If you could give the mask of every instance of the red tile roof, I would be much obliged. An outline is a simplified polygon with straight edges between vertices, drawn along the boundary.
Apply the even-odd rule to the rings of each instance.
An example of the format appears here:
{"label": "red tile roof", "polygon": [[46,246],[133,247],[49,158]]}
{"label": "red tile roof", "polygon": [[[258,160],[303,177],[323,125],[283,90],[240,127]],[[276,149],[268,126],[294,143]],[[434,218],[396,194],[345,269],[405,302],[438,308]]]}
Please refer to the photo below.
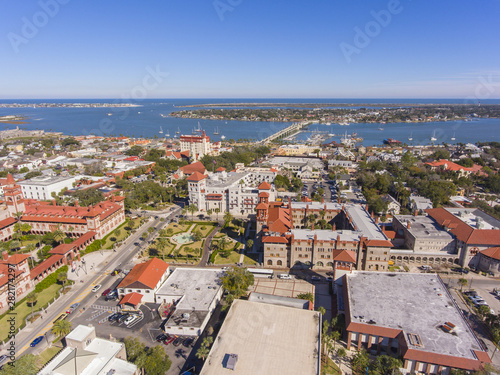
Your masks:
{"label": "red tile roof", "polygon": [[10,217],[0,221],[0,229],[3,229],[13,224],[18,220],[14,219],[16,218]]}
{"label": "red tile roof", "polygon": [[184,174],[189,175],[193,174],[195,172],[202,173],[200,174],[205,174],[206,172],[206,170],[203,164],[199,161],[182,167],[180,167],[180,169]]}
{"label": "red tile roof", "polygon": [[119,305],[122,305],[127,303],[132,305],[135,306],[136,306],[141,303],[143,296],[142,294],[134,292],[130,293],[129,293],[124,296],[119,303]]}
{"label": "red tile roof", "polygon": [[381,247],[388,247],[392,248],[394,246],[391,241],[387,240],[369,240],[364,243],[368,246]]}
{"label": "red tile roof", "polygon": [[[356,263],[356,253],[353,251],[346,250],[342,250],[338,251],[339,250],[334,250],[333,256],[333,260],[336,261],[354,263]],[[337,254],[334,252],[338,252]]]}
{"label": "red tile roof", "polygon": [[138,289],[145,288],[154,289],[167,270],[169,265],[163,261],[157,258],[153,258],[146,262],[136,265],[119,284],[117,288],[134,288]]}
{"label": "red tile roof", "polygon": [[55,264],[65,256],[62,255],[51,255],[50,257],[32,269],[31,268],[30,275],[31,279],[35,278],[41,274]]}
{"label": "red tile roof", "polygon": [[55,254],[64,255],[72,250],[75,247],[71,244],[60,244],[48,252],[51,254]]}
{"label": "red tile roof", "polygon": [[493,259],[500,260],[500,247],[493,247],[488,249],[480,251],[481,254],[485,256],[489,257]]}
{"label": "red tile roof", "polygon": [[269,193],[265,192],[260,192],[258,196],[259,198],[262,197],[269,197]]}
{"label": "red tile roof", "polygon": [[262,238],[262,242],[265,243],[277,243],[288,244],[288,240],[284,237],[279,236],[263,236]]}
{"label": "red tile roof", "polygon": [[269,230],[273,232],[284,234],[284,233],[289,232],[292,227],[290,218],[288,208],[284,208],[279,206],[274,206],[269,209],[268,218],[267,222]]}
{"label": "red tile roof", "polygon": [[267,210],[269,207],[269,205],[265,203],[259,203],[256,207],[257,210],[262,209],[263,209]]}
{"label": "red tile roof", "polygon": [[218,172],[222,172],[227,170],[223,167],[220,167],[215,170]]}
{"label": "red tile roof", "polygon": [[198,182],[206,178],[206,176],[198,172],[194,172],[191,176],[187,178],[187,181],[196,182]]}
{"label": "red tile roof", "polygon": [[271,189],[271,185],[265,181],[261,183],[258,187],[259,190],[269,190]]}
{"label": "red tile roof", "polygon": [[15,254],[11,256],[6,260],[0,260],[0,264],[12,264],[16,265],[22,262],[28,258],[31,257],[27,254]]}

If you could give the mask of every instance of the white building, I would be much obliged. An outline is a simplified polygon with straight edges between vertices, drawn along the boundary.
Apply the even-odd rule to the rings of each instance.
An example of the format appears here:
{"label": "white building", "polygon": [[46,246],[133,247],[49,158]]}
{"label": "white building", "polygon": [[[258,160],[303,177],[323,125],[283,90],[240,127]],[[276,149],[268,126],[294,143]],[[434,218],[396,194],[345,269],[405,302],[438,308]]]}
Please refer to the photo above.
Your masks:
{"label": "white building", "polygon": [[71,189],[76,181],[78,177],[72,176],[63,177],[61,176],[52,177],[48,176],[39,176],[23,181],[19,181],[17,184],[21,187],[23,195],[25,199],[48,200],[52,199],[52,193],[59,194],[64,188]]}
{"label": "white building", "polygon": [[128,362],[127,361],[125,346],[123,343],[97,338],[94,327],[79,325],[71,332],[65,338],[67,346],[58,353],[37,375],[68,375],[79,374],[108,375],[112,374],[119,375],[138,375],[139,371],[136,365]]}
{"label": "white building", "polygon": [[156,303],[161,304],[163,307],[170,308],[175,305],[175,309],[163,324],[165,333],[176,335],[191,336],[197,336],[202,333],[211,316],[222,296],[223,290],[220,279],[223,274],[222,269],[194,268],[176,268],[156,293]]}
{"label": "white building", "polygon": [[210,137],[206,135],[204,130],[201,135],[180,135],[180,152],[189,151],[191,156],[193,160],[197,160],[201,158],[206,155],[212,155],[217,153],[220,146],[220,142],[212,143],[210,141]]}
{"label": "white building", "polygon": [[209,210],[220,209],[220,212],[229,212],[235,215],[246,215],[255,213],[255,207],[258,202],[259,195],[263,193],[272,201],[275,201],[276,191],[272,185],[276,176],[277,172],[246,172],[242,173],[221,171],[207,176],[197,172],[194,173],[187,179],[190,203],[196,205],[199,211],[205,212]]}

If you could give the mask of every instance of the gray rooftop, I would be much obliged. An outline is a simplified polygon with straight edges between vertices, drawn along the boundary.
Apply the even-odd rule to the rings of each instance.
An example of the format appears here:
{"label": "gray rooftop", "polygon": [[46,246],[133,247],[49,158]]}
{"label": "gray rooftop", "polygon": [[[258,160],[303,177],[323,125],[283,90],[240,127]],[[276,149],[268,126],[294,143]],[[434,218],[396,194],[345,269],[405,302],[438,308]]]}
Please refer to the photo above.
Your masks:
{"label": "gray rooftop", "polygon": [[195,311],[207,311],[212,302],[221,288],[221,283],[220,278],[223,274],[221,269],[183,268],[176,268],[170,276],[165,281],[156,293],[157,296],[177,296],[181,298],[176,307],[177,310]]}
{"label": "gray rooftop", "polygon": [[80,342],[84,341],[94,330],[95,332],[95,327],[92,327],[83,325],[79,325],[69,333],[66,337],[66,339],[68,339]]}
{"label": "gray rooftop", "polygon": [[[476,359],[472,350],[482,351],[481,346],[477,338],[467,324],[444,284],[437,274],[403,273],[367,272],[355,271],[347,276],[348,300],[352,322],[361,323],[369,323],[378,326],[399,330],[403,330],[405,339],[409,348],[422,351],[471,359]],[[440,327],[446,322],[456,325],[455,334],[445,333]],[[419,336],[423,346],[412,345],[408,338],[408,334],[415,334]]]}
{"label": "gray rooftop", "polygon": [[57,183],[70,180],[74,181],[76,177],[72,176],[41,176],[37,177],[34,177],[30,179],[24,181],[20,181],[16,183],[19,185],[29,185],[46,186]]}
{"label": "gray rooftop", "polygon": [[289,307],[301,309],[309,309],[309,301],[301,299],[282,296],[277,295],[267,294],[252,292],[247,300],[253,302],[267,303],[276,305]]}
{"label": "gray rooftop", "polygon": [[[319,354],[320,321],[318,312],[269,304],[239,300],[235,300],[232,305],[202,369],[201,375],[222,375],[226,374],[251,375],[297,374],[306,375],[319,375]],[[236,354],[238,358],[234,371],[225,367],[229,354]]]}
{"label": "gray rooftop", "polygon": [[408,223],[410,223],[410,227],[411,228],[407,229],[412,236],[417,239],[432,239],[447,240],[452,241],[453,237],[450,233],[440,228],[433,219],[427,216],[399,215],[394,216],[403,226],[407,227]]}
{"label": "gray rooftop", "polygon": [[338,230],[334,231],[330,230],[321,230],[299,229],[292,229],[291,231],[294,236],[294,239],[299,240],[313,240],[316,234],[318,241],[336,241],[339,235],[341,241],[359,241],[362,233],[356,231],[348,230]]}
{"label": "gray rooftop", "polygon": [[451,213],[470,226],[475,229],[500,229],[500,221],[480,210],[475,208],[444,208]]}

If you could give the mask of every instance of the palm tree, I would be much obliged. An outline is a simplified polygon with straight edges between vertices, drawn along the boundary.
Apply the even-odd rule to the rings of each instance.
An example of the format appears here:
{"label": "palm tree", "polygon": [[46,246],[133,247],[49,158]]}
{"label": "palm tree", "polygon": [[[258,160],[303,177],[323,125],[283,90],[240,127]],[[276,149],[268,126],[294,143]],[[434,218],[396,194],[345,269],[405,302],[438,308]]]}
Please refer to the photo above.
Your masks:
{"label": "palm tree", "polygon": [[338,340],[339,340],[341,335],[339,331],[335,330],[333,330],[330,334],[331,339],[334,341],[334,350],[335,348],[337,339]]}
{"label": "palm tree", "polygon": [[217,220],[218,222],[218,215],[220,212],[221,211],[220,208],[215,208],[215,210],[214,210],[216,214]]}
{"label": "palm tree", "polygon": [[165,255],[164,251],[166,247],[166,242],[165,238],[160,237],[158,240],[157,244],[158,248],[162,253],[162,258],[164,261]]}
{"label": "palm tree", "polygon": [[213,210],[212,209],[208,209],[207,211],[207,215],[210,217],[213,213]]}
{"label": "palm tree", "polygon": [[64,235],[63,231],[59,228],[52,232],[55,240],[59,243],[65,238],[65,233]]}
{"label": "palm tree", "polygon": [[68,278],[67,274],[66,272],[62,272],[58,274],[58,281],[62,283],[63,287],[63,294],[65,289],[65,284]]}
{"label": "palm tree", "polygon": [[227,223],[231,222],[233,219],[233,218],[232,214],[228,211],[227,210],[224,214],[224,221]]}
{"label": "palm tree", "polygon": [[71,332],[72,327],[72,323],[70,321],[63,319],[61,319],[53,324],[52,331],[52,333],[59,337],[65,336],[66,335],[70,332]]}
{"label": "palm tree", "polygon": [[33,291],[29,293],[26,298],[28,305],[32,306],[31,307],[32,314],[31,315],[32,320],[33,318],[33,308],[34,304],[36,304],[38,298],[38,294],[34,291]]}
{"label": "palm tree", "polygon": [[190,204],[187,209],[189,213],[190,212],[192,217],[192,221],[194,217],[194,213],[198,211],[198,207],[196,205],[192,204]]}
{"label": "palm tree", "polygon": [[467,285],[468,283],[467,279],[463,278],[460,278],[458,281],[459,286],[460,284],[460,289],[462,292],[463,287]]}
{"label": "palm tree", "polygon": [[22,218],[23,214],[23,212],[17,212],[13,214],[13,217],[17,219],[15,220],[20,220]]}

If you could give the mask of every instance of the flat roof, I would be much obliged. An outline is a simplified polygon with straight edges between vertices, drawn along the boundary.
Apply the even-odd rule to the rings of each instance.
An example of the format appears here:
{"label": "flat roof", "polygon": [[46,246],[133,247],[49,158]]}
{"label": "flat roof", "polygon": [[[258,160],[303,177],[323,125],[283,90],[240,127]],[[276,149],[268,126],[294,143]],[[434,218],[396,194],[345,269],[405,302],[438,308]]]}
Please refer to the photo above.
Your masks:
{"label": "flat roof", "polygon": [[351,204],[345,206],[348,213],[356,227],[356,230],[360,231],[364,236],[371,240],[386,240],[388,239],[381,229],[374,221],[369,214],[362,205]]}
{"label": "flat roof", "polygon": [[334,231],[330,230],[322,230],[300,229],[292,229],[291,232],[294,236],[294,240],[313,240],[316,235],[318,241],[336,241],[339,235],[341,241],[359,241],[362,233],[356,231],[348,230],[338,230]]}
{"label": "flat roof", "polygon": [[156,295],[161,297],[162,295],[169,296],[177,296],[182,299],[176,306],[176,310],[203,311],[207,311],[210,305],[216,296],[222,286],[220,279],[223,275],[223,271],[220,269],[196,268],[176,268],[157,291]]}
{"label": "flat roof", "polygon": [[[368,324],[372,327],[383,327],[403,331],[408,348],[421,351],[476,360],[473,350],[482,351],[481,345],[462,315],[446,287],[437,274],[370,272],[355,271],[350,274],[346,274],[349,307],[351,322]],[[455,325],[454,334],[444,332],[441,328],[447,321]],[[419,335],[422,346],[413,345],[408,338],[410,334]]]}
{"label": "flat roof", "polygon": [[[320,316],[318,312],[263,303],[237,300],[233,303],[201,371],[201,375],[222,375],[226,374],[251,375],[298,374],[305,375],[320,374],[319,361]],[[230,354],[236,354],[238,358],[234,371],[225,367]]]}
{"label": "flat roof", "polygon": [[475,208],[446,208],[444,209],[454,215],[468,225],[475,229],[500,229],[500,221],[480,210]]}
{"label": "flat roof", "polygon": [[[441,229],[437,224],[435,220],[428,216],[398,215],[393,216],[404,226],[405,226],[410,234],[417,239],[435,239],[453,241],[454,237],[449,233],[445,230]],[[410,223],[410,229],[407,228],[408,223]]]}
{"label": "flat roof", "polygon": [[76,180],[76,176],[39,176],[26,180],[17,182],[17,184],[23,186],[23,185],[27,185],[46,186],[62,182],[72,180]]}
{"label": "flat roof", "polygon": [[66,339],[68,339],[81,342],[85,340],[95,329],[95,327],[91,327],[83,325],[79,325],[71,331],[66,337]]}

